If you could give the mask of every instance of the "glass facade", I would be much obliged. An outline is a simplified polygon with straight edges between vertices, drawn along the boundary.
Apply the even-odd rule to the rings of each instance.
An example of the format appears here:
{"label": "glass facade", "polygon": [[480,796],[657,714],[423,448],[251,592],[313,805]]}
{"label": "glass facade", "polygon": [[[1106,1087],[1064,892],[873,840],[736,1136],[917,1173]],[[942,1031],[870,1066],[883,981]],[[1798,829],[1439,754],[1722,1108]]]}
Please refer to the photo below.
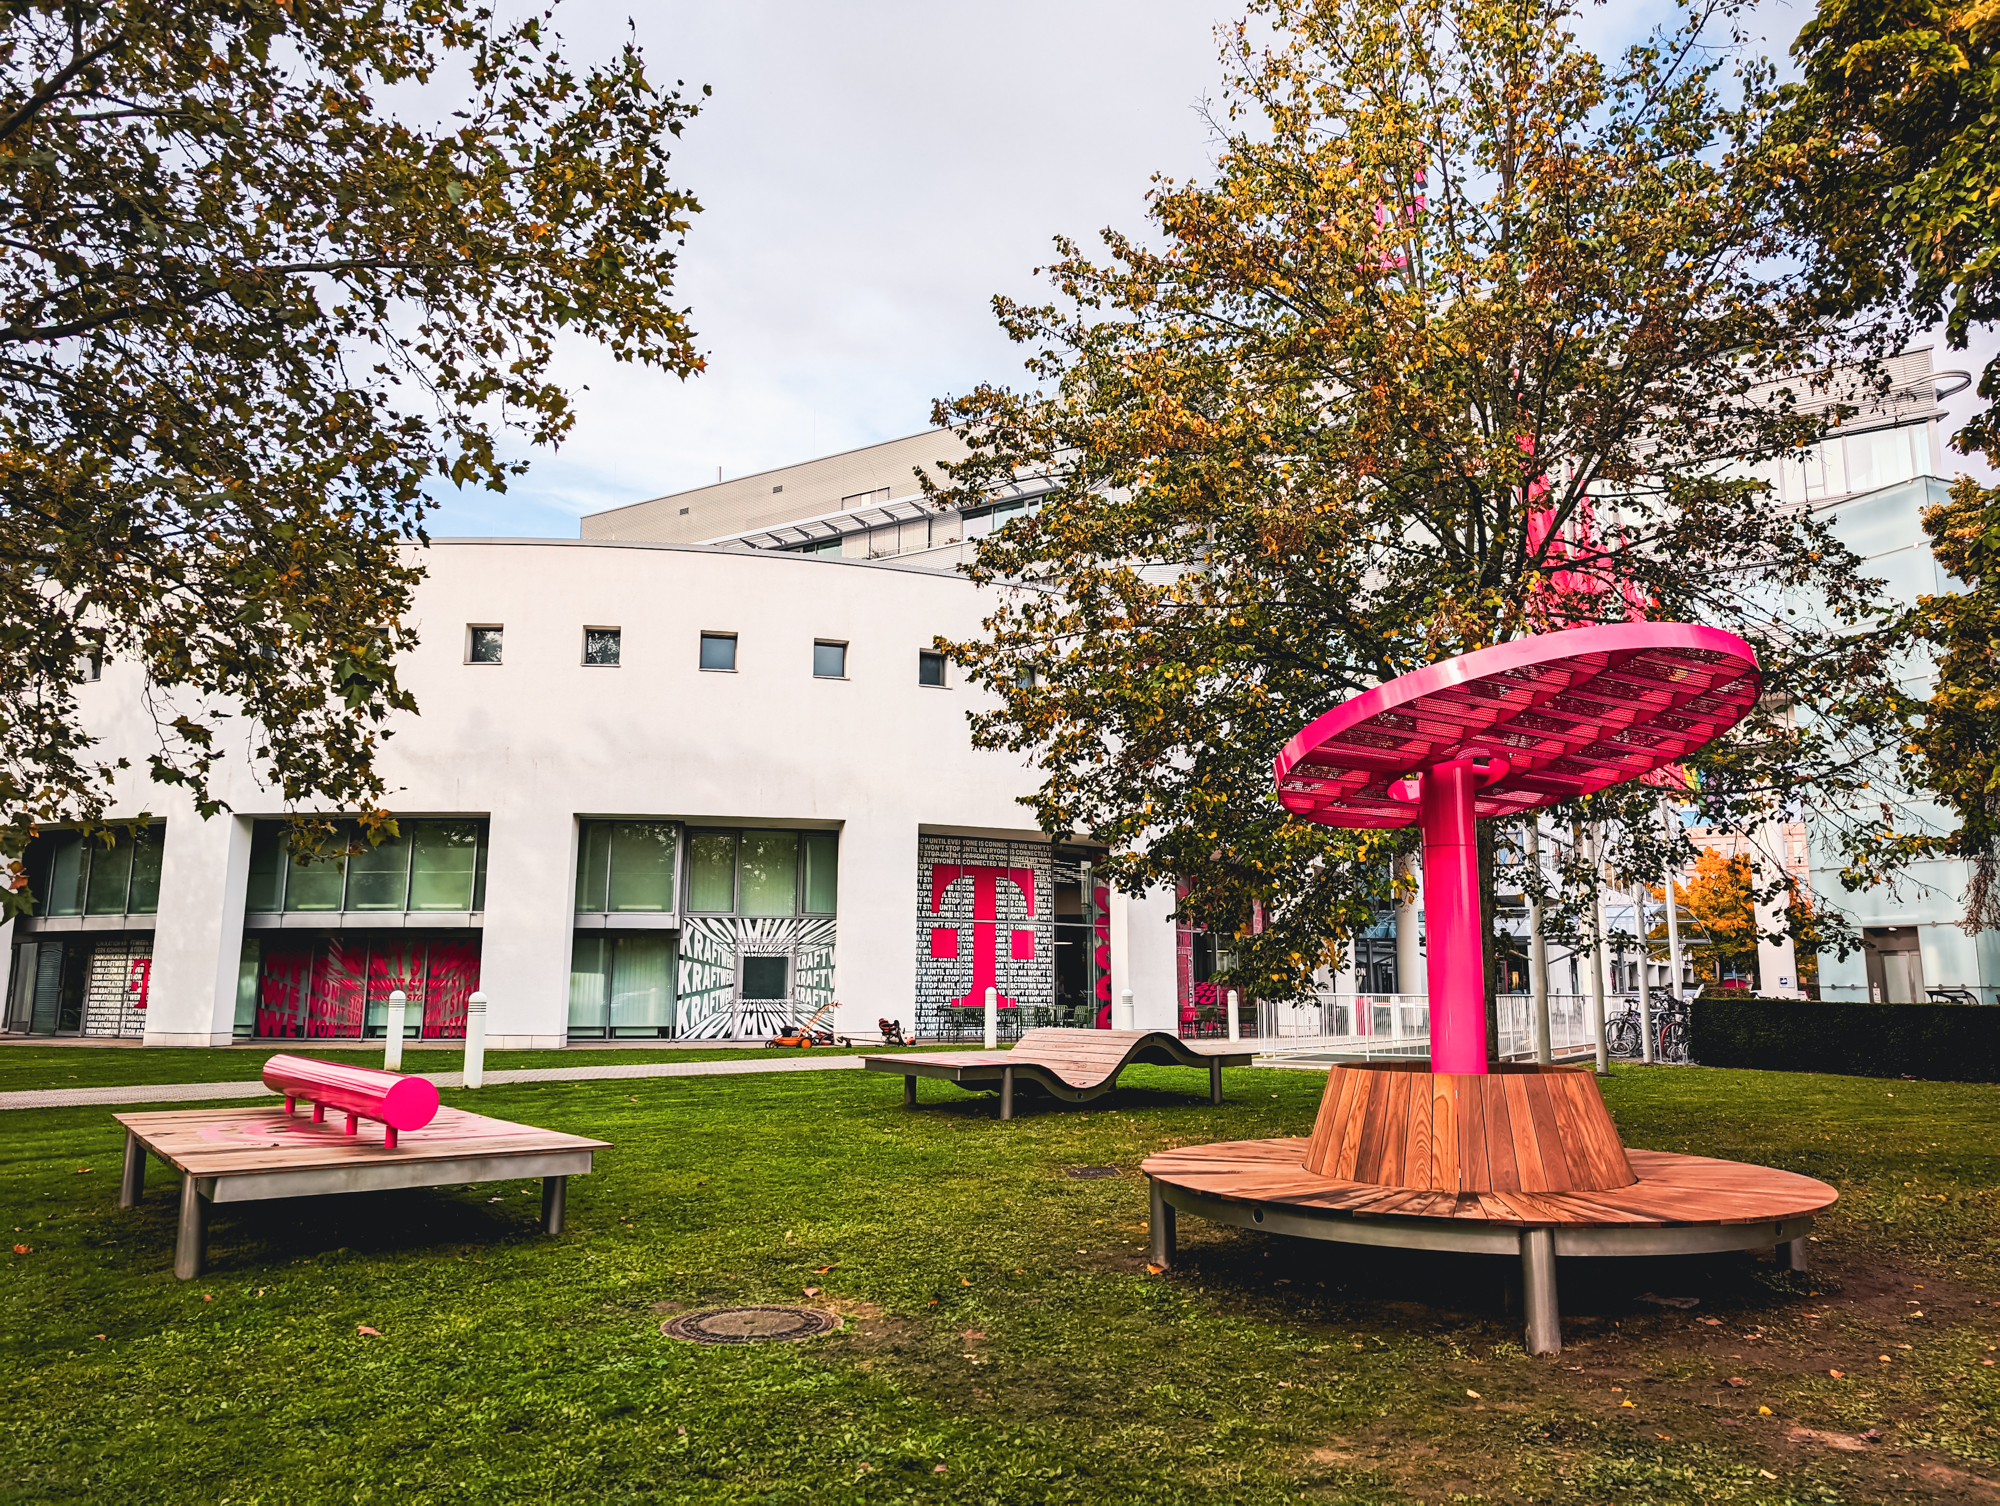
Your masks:
{"label": "glass facade", "polygon": [[[405,1033],[413,1038],[456,1039],[464,1037],[466,1001],[479,986],[481,945],[478,935],[425,936],[408,931],[314,935],[270,931],[246,947],[239,968],[237,1031],[265,1038],[378,1038],[385,1033],[390,994],[399,989],[406,994]],[[243,985],[246,972],[255,978],[248,1026],[245,1032]]]}
{"label": "glass facade", "polygon": [[153,914],[157,912],[165,830],[163,823],[130,830],[120,829],[90,838],[77,831],[51,831],[36,839],[27,850],[26,863],[37,916]]}
{"label": "glass facade", "polygon": [[688,913],[764,917],[835,914],[837,906],[838,836],[836,832],[747,829],[736,831],[695,830],[688,833]]}
{"label": "glass facade", "polygon": [[680,830],[678,822],[586,821],[580,826],[575,904],[579,913],[668,913],[674,910]]}
{"label": "glass facade", "polygon": [[675,984],[677,941],[671,932],[653,931],[633,933],[579,933],[574,937],[569,998],[568,1029],[571,1037],[632,1038],[673,1038],[677,1033]]}
{"label": "glass facade", "polygon": [[281,819],[255,822],[246,903],[248,913],[445,912],[463,913],[483,910],[487,821],[475,818],[402,820],[398,834],[371,846],[362,839],[357,824],[342,820],[327,844],[333,856],[305,860],[289,851],[289,824]]}

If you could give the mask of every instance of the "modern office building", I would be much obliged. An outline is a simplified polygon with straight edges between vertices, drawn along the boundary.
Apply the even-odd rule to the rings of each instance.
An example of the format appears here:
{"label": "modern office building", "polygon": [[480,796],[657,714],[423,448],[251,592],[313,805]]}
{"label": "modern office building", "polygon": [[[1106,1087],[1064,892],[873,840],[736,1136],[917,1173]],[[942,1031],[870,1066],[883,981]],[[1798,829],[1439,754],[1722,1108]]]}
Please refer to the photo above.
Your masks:
{"label": "modern office building", "polygon": [[[414,609],[421,642],[402,667],[422,714],[398,719],[381,757],[401,835],[330,862],[298,863],[286,849],[283,804],[236,755],[219,774],[230,813],[203,821],[179,792],[127,775],[112,815],[152,821],[106,846],[51,831],[30,855],[39,913],[5,928],[5,1028],[14,1033],[137,1036],[163,1044],[364,1036],[382,1031],[389,992],[402,988],[423,1036],[461,1034],[467,995],[484,989],[495,1044],[548,1046],[574,1040],[753,1039],[826,1007],[836,1030],[869,1035],[882,1017],[931,1033],[972,1028],[991,986],[1006,1018],[1088,1023],[1129,989],[1138,1023],[1166,1027],[1215,1007],[1216,945],[1172,922],[1170,893],[1127,900],[1091,880],[1092,850],[1035,832],[1022,802],[1035,777],[1017,757],[971,747],[965,715],[980,704],[932,642],[976,633],[989,599],[954,569],[981,536],[1037,503],[1034,487],[1013,487],[959,513],[928,507],[914,474],[963,453],[956,436],[935,431],[587,516],[578,540],[438,540]],[[1896,395],[1769,478],[1786,501],[1815,509],[1904,596],[1944,588],[1917,520],[1941,493],[1936,378],[1924,351],[1899,358]],[[1866,927],[1867,955],[1819,962],[1822,997],[1914,997],[1943,984],[2000,1002],[2000,937],[1957,931],[1962,865],[1926,864],[1902,888],[1848,896],[1815,851],[1814,884]],[[138,666],[111,661],[77,693],[102,750],[143,770],[153,734]],[[1361,941],[1343,981],[1350,991],[1421,991],[1414,906]]]}

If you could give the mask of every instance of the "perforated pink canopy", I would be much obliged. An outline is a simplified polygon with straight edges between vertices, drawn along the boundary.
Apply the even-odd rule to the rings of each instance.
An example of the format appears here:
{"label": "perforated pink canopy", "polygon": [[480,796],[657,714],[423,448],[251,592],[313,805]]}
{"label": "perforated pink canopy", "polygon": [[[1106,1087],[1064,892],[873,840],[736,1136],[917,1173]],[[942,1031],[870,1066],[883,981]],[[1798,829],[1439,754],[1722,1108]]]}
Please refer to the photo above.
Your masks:
{"label": "perforated pink canopy", "polygon": [[1286,808],[1319,823],[1352,828],[1398,828],[1418,821],[1417,804],[1391,793],[1390,786],[1435,766],[1470,757],[1505,761],[1473,797],[1476,817],[1502,816],[1543,806],[1630,780],[1694,751],[1740,720],[1757,698],[1762,677],[1751,646],[1731,633],[1697,625],[1645,622],[1574,629],[1505,643],[1398,677],[1321,715],[1289,741],[1275,762],[1278,794]]}

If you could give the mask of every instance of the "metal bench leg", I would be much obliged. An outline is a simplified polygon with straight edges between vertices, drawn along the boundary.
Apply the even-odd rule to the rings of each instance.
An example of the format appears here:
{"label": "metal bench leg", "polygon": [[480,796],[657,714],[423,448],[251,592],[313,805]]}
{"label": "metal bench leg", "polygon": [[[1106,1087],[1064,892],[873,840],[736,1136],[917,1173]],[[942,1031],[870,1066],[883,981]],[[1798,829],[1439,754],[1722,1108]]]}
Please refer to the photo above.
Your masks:
{"label": "metal bench leg", "polygon": [[917,1102],[917,1077],[913,1075],[905,1075],[903,1079],[903,1102],[906,1107],[914,1107]]}
{"label": "metal bench leg", "polygon": [[1776,1250],[1779,1266],[1793,1272],[1804,1273],[1809,1270],[1809,1266],[1806,1237],[1803,1236],[1776,1246]]}
{"label": "metal bench leg", "polygon": [[1222,1089],[1222,1068],[1220,1060],[1211,1061],[1209,1069],[1210,1079],[1210,1100],[1212,1105],[1219,1105],[1223,1102]]}
{"label": "metal bench leg", "polygon": [[566,1207],[566,1176],[558,1175],[544,1177],[542,1192],[542,1223],[546,1232],[554,1236],[563,1232]]}
{"label": "metal bench leg", "polygon": [[1526,1311],[1526,1348],[1530,1354],[1555,1354],[1561,1351],[1560,1315],[1558,1305],[1553,1230],[1548,1228],[1524,1229],[1520,1235],[1523,1295]]}
{"label": "metal bench leg", "polygon": [[1014,1077],[1013,1068],[1003,1068],[1001,1084],[1000,1105],[1000,1119],[1010,1121],[1014,1113]]}
{"label": "metal bench leg", "polygon": [[119,1202],[120,1208],[131,1208],[137,1206],[142,1198],[146,1158],[147,1154],[145,1147],[134,1132],[128,1131],[125,1148]]}
{"label": "metal bench leg", "polygon": [[191,1174],[183,1174],[175,1256],[174,1273],[179,1280],[193,1280],[202,1273],[205,1258],[206,1204],[200,1193],[199,1179]]}
{"label": "metal bench leg", "polygon": [[1175,1209],[1165,1200],[1158,1180],[1149,1177],[1150,1207],[1149,1234],[1149,1263],[1164,1269],[1171,1267],[1176,1247]]}

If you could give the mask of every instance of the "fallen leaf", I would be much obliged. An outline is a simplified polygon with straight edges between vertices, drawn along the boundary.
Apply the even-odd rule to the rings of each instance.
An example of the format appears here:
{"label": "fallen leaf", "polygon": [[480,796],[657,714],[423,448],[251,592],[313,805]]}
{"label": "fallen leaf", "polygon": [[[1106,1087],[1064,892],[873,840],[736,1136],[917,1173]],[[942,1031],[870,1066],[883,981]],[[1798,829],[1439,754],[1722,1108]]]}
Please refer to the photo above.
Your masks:
{"label": "fallen leaf", "polygon": [[211,1302],[214,1300],[212,1294],[204,1292],[203,1297],[204,1302]]}
{"label": "fallen leaf", "polygon": [[1721,1326],[1721,1320],[1713,1317],[1708,1317],[1699,1321],[1707,1326]]}
{"label": "fallen leaf", "polygon": [[1738,1388],[1743,1388],[1748,1386],[1748,1381],[1740,1376],[1732,1376],[1727,1379],[1726,1384],[1731,1387]]}
{"label": "fallen leaf", "polygon": [[803,1296],[812,1297],[819,1295],[822,1289],[815,1286],[803,1287]]}
{"label": "fallen leaf", "polygon": [[382,1336],[379,1330],[367,1325],[359,1325],[357,1331],[357,1336],[373,1336],[377,1337]]}
{"label": "fallen leaf", "polygon": [[1467,1388],[1465,1392],[1466,1395],[1474,1399],[1483,1399],[1480,1392]]}
{"label": "fallen leaf", "polygon": [[1655,1433],[1656,1438],[1662,1441],[1666,1441],[1670,1442],[1673,1440],[1667,1435]]}
{"label": "fallen leaf", "polygon": [[1775,1480],[1779,1477],[1772,1472],[1760,1468],[1758,1472],[1760,1477],[1767,1479]]}
{"label": "fallen leaf", "polygon": [[17,1244],[13,1245],[13,1252],[18,1255],[24,1255],[31,1252],[31,1247],[25,1244]]}
{"label": "fallen leaf", "polygon": [[943,1474],[947,1472],[947,1467],[942,1464],[934,1467],[934,1474]]}
{"label": "fallen leaf", "polygon": [[1884,1354],[1882,1355],[1878,1355],[1878,1360],[1882,1362],[1890,1362],[1891,1356]]}
{"label": "fallen leaf", "polygon": [[1844,1378],[1844,1372],[1834,1369],[1828,1372],[1830,1377],[1838,1379]]}
{"label": "fallen leaf", "polygon": [[985,1332],[977,1330],[969,1330],[962,1333],[961,1337],[964,1342],[980,1342],[986,1338]]}
{"label": "fallen leaf", "polygon": [[968,1287],[972,1284],[968,1278],[961,1277],[961,1285]]}
{"label": "fallen leaf", "polygon": [[95,1338],[101,1340],[107,1337],[104,1333],[100,1333],[92,1336]]}
{"label": "fallen leaf", "polygon": [[1766,1405],[1760,1404],[1757,1410],[1759,1416],[1769,1416],[1773,1415],[1772,1410]]}
{"label": "fallen leaf", "polygon": [[1628,1398],[1623,1400],[1619,1404],[1621,1408],[1634,1408],[1636,1404]]}
{"label": "fallen leaf", "polygon": [[827,1274],[838,1268],[837,1263],[815,1268],[814,1274]]}
{"label": "fallen leaf", "polygon": [[[1148,1263],[1145,1268],[1148,1274],[1155,1275],[1163,1274],[1166,1269],[1164,1266]],[[1989,1365],[1993,1365],[1994,1361],[1988,1360],[1983,1363]]]}
{"label": "fallen leaf", "polygon": [[88,1174],[93,1170],[89,1167],[78,1168],[75,1174],[79,1175]]}

